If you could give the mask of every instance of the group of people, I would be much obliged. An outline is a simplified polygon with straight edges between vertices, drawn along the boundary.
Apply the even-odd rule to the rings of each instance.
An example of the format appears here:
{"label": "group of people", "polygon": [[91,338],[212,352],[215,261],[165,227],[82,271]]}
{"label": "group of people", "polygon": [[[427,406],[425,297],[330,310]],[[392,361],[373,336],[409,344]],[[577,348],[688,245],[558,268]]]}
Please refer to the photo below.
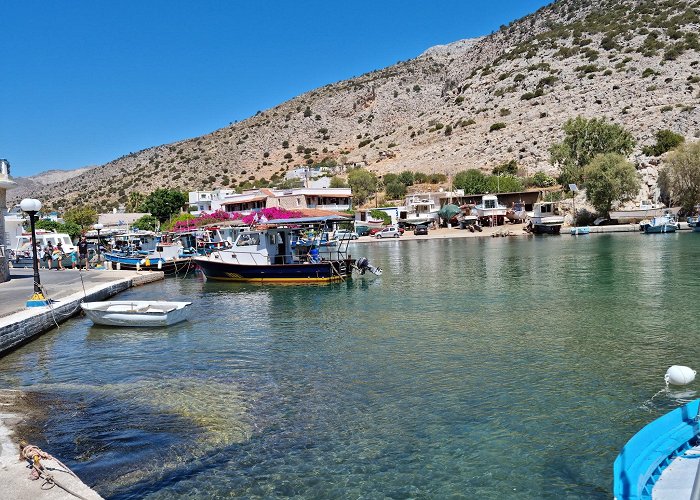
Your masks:
{"label": "group of people", "polygon": [[[65,269],[63,262],[66,254],[60,241],[55,246],[49,241],[41,252],[42,268],[53,269],[54,260],[56,263],[56,269],[61,270]],[[77,246],[78,252],[73,251],[68,254],[69,255],[72,269],[75,269],[79,266],[83,266],[87,270],[89,269],[88,246],[87,240],[84,235],[80,240]]]}

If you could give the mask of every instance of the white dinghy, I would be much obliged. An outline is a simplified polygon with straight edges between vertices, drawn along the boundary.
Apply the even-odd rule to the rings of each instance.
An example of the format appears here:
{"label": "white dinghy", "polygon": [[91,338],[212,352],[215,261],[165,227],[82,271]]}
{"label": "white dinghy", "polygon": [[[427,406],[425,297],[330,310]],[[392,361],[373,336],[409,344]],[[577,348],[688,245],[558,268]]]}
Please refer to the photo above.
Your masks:
{"label": "white dinghy", "polygon": [[103,302],[90,302],[82,303],[81,306],[87,317],[96,324],[114,326],[142,327],[167,326],[187,320],[189,302],[149,301],[105,301]]}

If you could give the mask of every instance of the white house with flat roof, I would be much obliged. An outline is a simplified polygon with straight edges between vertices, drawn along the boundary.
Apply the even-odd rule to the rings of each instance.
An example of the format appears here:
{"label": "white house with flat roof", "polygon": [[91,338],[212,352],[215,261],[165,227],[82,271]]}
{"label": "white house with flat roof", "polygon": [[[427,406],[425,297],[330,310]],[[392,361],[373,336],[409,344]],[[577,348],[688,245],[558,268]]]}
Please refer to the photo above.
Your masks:
{"label": "white house with flat roof", "polygon": [[191,212],[196,215],[202,212],[211,212],[223,209],[221,208],[221,202],[228,197],[236,194],[236,191],[232,189],[217,189],[219,190],[207,191],[199,191],[189,192],[188,196],[188,200]]}
{"label": "white house with flat roof", "polygon": [[5,230],[4,218],[7,213],[7,205],[6,191],[15,187],[17,185],[11,180],[10,173],[10,165],[8,161],[4,159],[0,159],[0,282],[9,281],[9,263],[8,259],[9,253],[7,250],[11,242],[8,241],[8,237]]}

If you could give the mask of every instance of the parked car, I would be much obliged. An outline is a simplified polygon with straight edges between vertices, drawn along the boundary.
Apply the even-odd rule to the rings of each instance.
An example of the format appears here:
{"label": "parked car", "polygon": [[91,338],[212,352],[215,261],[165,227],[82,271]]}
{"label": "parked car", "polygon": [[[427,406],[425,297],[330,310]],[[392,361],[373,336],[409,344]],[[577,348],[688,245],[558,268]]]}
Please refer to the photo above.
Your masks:
{"label": "parked car", "polygon": [[343,240],[348,239],[353,240],[358,239],[359,236],[358,236],[357,232],[345,229],[339,229],[335,231],[335,238],[339,240]]}
{"label": "parked car", "polygon": [[369,229],[369,235],[372,236],[376,235],[379,232],[384,228],[379,228],[375,227]]}
{"label": "parked car", "polygon": [[428,226],[426,225],[418,225],[414,227],[414,235],[428,235]]}
{"label": "parked car", "polygon": [[376,233],[375,238],[399,238],[401,235],[401,233],[397,227],[393,226],[389,226],[384,228],[380,231]]}
{"label": "parked car", "polygon": [[359,236],[365,236],[370,235],[370,227],[365,225],[355,225],[355,231],[358,235]]}

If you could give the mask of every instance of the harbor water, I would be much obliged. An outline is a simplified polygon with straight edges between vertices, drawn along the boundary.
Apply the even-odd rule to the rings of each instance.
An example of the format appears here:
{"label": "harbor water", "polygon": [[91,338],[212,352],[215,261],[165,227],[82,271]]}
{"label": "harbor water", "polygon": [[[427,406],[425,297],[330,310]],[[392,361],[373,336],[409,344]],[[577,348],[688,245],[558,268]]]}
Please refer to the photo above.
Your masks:
{"label": "harbor water", "polygon": [[700,316],[697,309],[700,234],[633,234],[611,235],[433,240],[350,245],[353,257],[366,256],[385,272],[327,286],[267,286],[205,282],[198,276],[174,279],[124,292],[118,299],[193,300],[191,320],[169,328],[147,330],[93,326],[86,318],[77,318],[0,359],[0,387],[24,390],[36,412],[21,430],[22,434],[64,460],[83,480],[109,499],[148,499],[294,496],[300,498],[611,498],[613,461],[622,446],[641,426],[695,396],[699,384],[664,391],[663,374],[671,364],[700,368]]}

